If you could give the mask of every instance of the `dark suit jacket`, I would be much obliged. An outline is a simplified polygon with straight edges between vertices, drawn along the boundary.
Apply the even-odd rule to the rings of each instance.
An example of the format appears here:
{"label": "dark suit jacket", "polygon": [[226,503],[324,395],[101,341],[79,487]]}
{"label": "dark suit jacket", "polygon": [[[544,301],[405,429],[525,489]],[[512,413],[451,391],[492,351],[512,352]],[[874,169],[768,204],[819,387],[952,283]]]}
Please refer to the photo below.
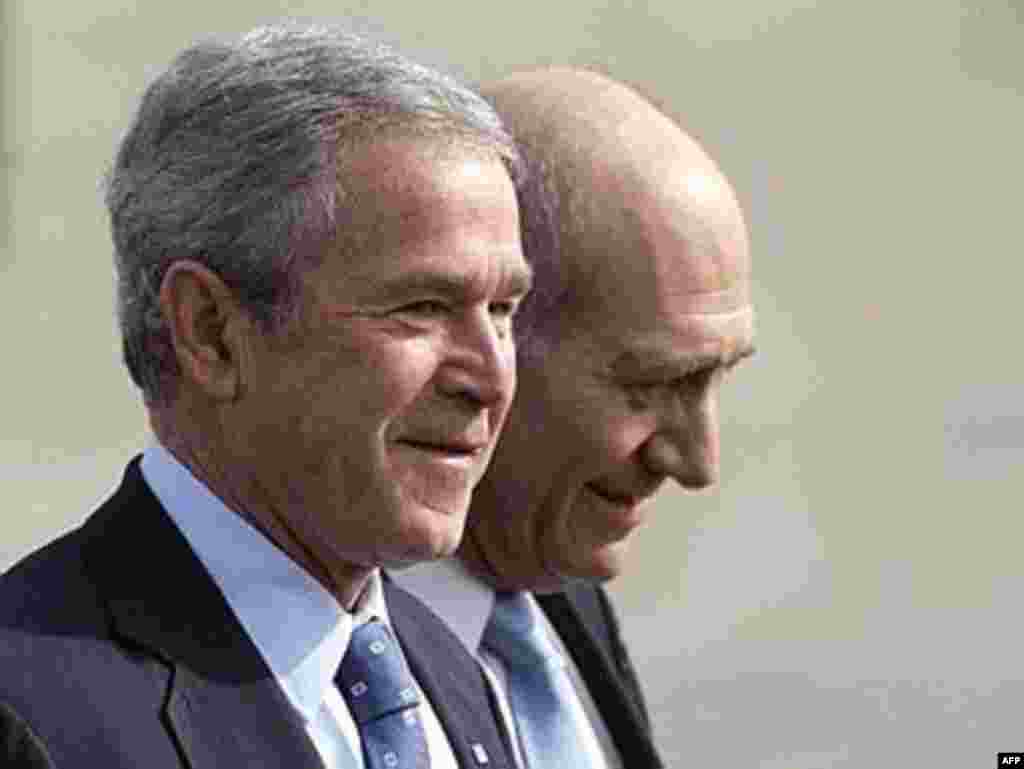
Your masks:
{"label": "dark suit jacket", "polygon": [[[129,466],[119,490],[80,528],[33,553],[0,578],[0,767],[211,769],[273,767],[309,769],[323,765],[301,721],[204,568],[145,483],[135,460]],[[435,709],[463,769],[479,769],[474,743],[482,745],[489,759],[486,769],[511,769],[484,681],[475,661],[430,610],[393,584],[385,581],[385,594],[394,628],[416,678]]]}
{"label": "dark suit jacket", "polygon": [[621,637],[617,617],[603,588],[575,582],[563,592],[535,596],[574,660],[623,760],[626,769],[661,769],[664,765],[657,753],[653,742],[649,716],[639,682]]}

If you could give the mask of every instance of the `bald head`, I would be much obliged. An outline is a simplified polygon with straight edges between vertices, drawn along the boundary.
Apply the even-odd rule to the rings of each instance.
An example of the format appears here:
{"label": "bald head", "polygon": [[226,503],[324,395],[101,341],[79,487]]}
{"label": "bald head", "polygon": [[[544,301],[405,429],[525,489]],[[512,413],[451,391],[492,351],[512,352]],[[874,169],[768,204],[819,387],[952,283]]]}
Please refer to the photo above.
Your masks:
{"label": "bald head", "polygon": [[[624,278],[644,284],[635,287],[638,292],[659,287],[666,274],[684,273],[690,289],[730,291],[750,273],[746,229],[733,190],[713,160],[680,127],[633,90],[594,72],[564,68],[554,68],[517,74],[483,87],[482,93],[492,101],[525,150],[546,189],[526,190],[521,199],[525,247],[540,269],[538,292],[549,306],[525,307],[527,327],[535,325],[530,312],[572,314],[608,311],[607,300],[615,298]],[[554,225],[554,237],[544,238],[543,230]],[[656,241],[669,246],[669,251],[651,248]]]}
{"label": "bald head", "polygon": [[524,253],[534,266],[534,290],[517,317],[518,389],[490,468],[475,491],[461,554],[470,566],[500,588],[545,590],[559,587],[566,578],[605,580],[620,573],[630,533],[647,519],[646,502],[667,479],[695,491],[716,482],[719,460],[718,391],[726,372],[753,349],[753,314],[748,296],[749,264],[746,230],[732,189],[710,157],[673,122],[629,88],[590,72],[556,69],[516,75],[483,88],[521,144],[529,170],[518,190]]}

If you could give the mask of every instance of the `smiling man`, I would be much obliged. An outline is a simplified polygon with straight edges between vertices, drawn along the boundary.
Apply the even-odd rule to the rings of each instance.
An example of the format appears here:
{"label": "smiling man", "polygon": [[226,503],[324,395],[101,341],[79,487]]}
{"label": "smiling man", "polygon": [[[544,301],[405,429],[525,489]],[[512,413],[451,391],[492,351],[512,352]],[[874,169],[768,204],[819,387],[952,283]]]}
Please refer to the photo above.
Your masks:
{"label": "smiling man", "polygon": [[492,465],[475,494],[459,560],[420,565],[396,574],[396,580],[435,609],[477,657],[497,697],[521,767],[532,769],[660,768],[643,698],[601,583],[625,570],[630,534],[650,517],[647,503],[668,480],[695,492],[716,482],[719,463],[718,392],[725,375],[754,349],[747,232],[731,186],[707,154],[671,121],[628,88],[592,73],[556,68],[513,76],[483,89],[521,142],[528,160],[543,171],[519,192],[524,249],[536,272],[536,288],[517,318],[519,389]]}
{"label": "smiling man", "polygon": [[120,487],[83,526],[26,558],[0,579],[0,764],[6,767],[323,767],[337,769],[509,766],[480,670],[455,637],[415,599],[381,578],[379,569],[452,554],[460,541],[472,491],[485,471],[515,389],[512,316],[532,276],[521,252],[515,190],[520,158],[492,108],[466,88],[393,52],[343,32],[317,27],[260,28],[237,41],[202,43],[187,50],[148,88],[114,162],[107,189],[119,282],[119,313],[126,364],[145,400],[156,442],[128,467]]}

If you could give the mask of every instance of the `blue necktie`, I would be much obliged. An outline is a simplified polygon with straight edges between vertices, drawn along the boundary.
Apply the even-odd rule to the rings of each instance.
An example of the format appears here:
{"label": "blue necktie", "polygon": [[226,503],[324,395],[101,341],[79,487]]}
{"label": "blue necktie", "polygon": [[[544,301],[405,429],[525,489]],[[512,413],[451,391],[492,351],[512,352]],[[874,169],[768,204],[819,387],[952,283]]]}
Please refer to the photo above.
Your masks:
{"label": "blue necktie", "polygon": [[530,606],[525,593],[499,593],[482,641],[506,666],[508,696],[529,769],[596,769],[581,741],[581,729],[589,727],[579,721],[580,715],[569,705],[576,696],[565,666],[565,662],[548,637],[538,615],[538,609]]}
{"label": "blue necktie", "polygon": [[366,769],[428,769],[430,764],[425,734],[421,721],[417,689],[394,637],[383,622],[375,619],[355,629],[335,679],[351,711],[360,732]]}

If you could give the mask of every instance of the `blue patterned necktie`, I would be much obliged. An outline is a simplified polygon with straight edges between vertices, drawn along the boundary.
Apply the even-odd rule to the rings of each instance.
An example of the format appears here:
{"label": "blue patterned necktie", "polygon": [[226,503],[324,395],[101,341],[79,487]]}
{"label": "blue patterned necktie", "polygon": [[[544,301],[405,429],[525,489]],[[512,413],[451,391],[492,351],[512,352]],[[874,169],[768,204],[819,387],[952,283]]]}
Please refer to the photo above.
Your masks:
{"label": "blue patterned necktie", "polygon": [[421,720],[417,690],[393,635],[383,622],[375,619],[355,629],[336,677],[336,681],[355,719],[361,738],[366,769],[429,769],[430,763],[425,734]]}
{"label": "blue patterned necktie", "polygon": [[581,714],[570,705],[576,696],[563,659],[548,637],[538,615],[538,610],[530,606],[525,593],[499,593],[482,641],[503,663],[507,672],[508,696],[529,769],[596,769],[581,739],[582,729],[590,726],[579,722]]}

